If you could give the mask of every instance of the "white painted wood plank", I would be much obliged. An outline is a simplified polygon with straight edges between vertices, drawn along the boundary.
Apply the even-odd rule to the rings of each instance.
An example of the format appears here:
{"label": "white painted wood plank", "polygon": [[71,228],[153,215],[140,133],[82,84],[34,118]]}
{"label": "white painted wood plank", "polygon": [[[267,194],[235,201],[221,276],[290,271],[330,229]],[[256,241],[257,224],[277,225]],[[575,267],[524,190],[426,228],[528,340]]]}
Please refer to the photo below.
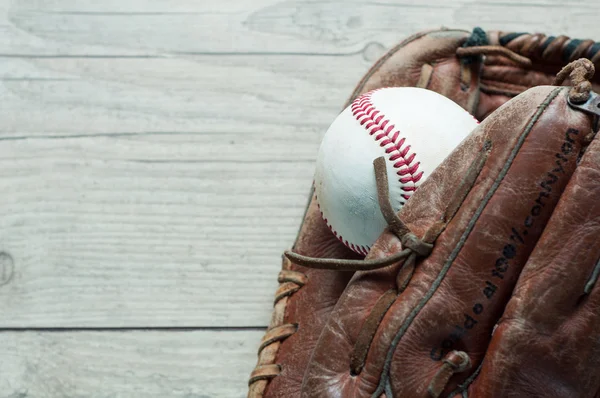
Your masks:
{"label": "white painted wood plank", "polygon": [[243,0],[215,1],[186,1],[131,0],[127,1],[59,0],[3,0],[0,9],[5,11],[5,22],[0,26],[4,31],[0,38],[0,53],[39,55],[45,54],[80,55],[141,55],[173,53],[297,53],[348,54],[360,52],[371,42],[380,43],[385,46],[391,46],[400,38],[424,28],[435,28],[441,25],[466,28],[482,24],[484,28],[522,31],[524,29],[553,33],[564,33],[583,38],[597,32],[596,26],[597,4],[586,2],[553,0],[517,1],[452,1],[432,0],[421,2],[399,2],[390,0],[373,2],[339,0],[323,2],[264,0],[250,2]]}
{"label": "white painted wood plank", "polygon": [[[0,196],[0,250],[13,260],[10,282],[0,286],[0,325],[4,327],[94,326],[261,326],[268,322],[282,251],[293,242],[304,207],[313,169],[311,155],[318,149],[309,143],[292,146],[284,140],[268,140],[269,135],[256,138],[252,153],[244,155],[244,139],[237,143],[211,144],[211,134],[147,135],[104,137],[7,139],[0,141],[0,191],[8,193]],[[272,160],[269,155],[274,151],[285,153]],[[295,160],[296,152],[306,157],[305,161]]]}
{"label": "white painted wood plank", "polygon": [[323,130],[340,109],[356,82],[372,62],[360,56],[342,57],[276,57],[214,57],[200,57],[165,59],[4,59],[0,64],[0,107],[3,111],[3,120],[0,124],[0,133],[32,133],[44,135],[84,135],[96,133],[167,132],[205,132],[234,134],[241,136],[249,132],[275,135],[288,140],[305,140],[307,129],[312,137]]}
{"label": "white painted wood plank", "polygon": [[256,343],[263,333],[259,331],[181,331],[177,332],[143,331],[123,332],[4,332],[0,333],[0,396],[4,398],[53,398],[64,397],[97,398],[241,398],[247,395],[247,380],[256,360]]}

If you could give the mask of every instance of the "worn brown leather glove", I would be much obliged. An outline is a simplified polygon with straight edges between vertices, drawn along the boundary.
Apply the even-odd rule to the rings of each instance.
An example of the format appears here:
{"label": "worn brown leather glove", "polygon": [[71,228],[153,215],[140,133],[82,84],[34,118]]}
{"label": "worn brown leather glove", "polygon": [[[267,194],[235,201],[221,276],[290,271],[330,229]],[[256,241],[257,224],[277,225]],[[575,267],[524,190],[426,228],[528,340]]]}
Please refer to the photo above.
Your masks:
{"label": "worn brown leather glove", "polygon": [[[503,397],[596,397],[600,388],[600,286],[596,287],[600,255],[600,203],[600,144],[595,137],[599,101],[592,90],[600,88],[593,79],[593,63],[600,63],[600,46],[591,41],[517,33],[445,30],[417,34],[395,47],[373,66],[357,87],[350,100],[369,90],[389,86],[420,86],[444,94],[484,121],[417,190],[398,215],[385,210],[387,198],[381,193],[382,209],[389,224],[364,260],[344,247],[323,223],[312,194],[293,252],[284,257],[271,324],[260,345],[258,365],[251,375],[249,397],[436,397],[440,396]],[[374,163],[380,193],[387,192],[383,162]],[[583,57],[558,75],[569,88],[550,85],[562,66]]]}

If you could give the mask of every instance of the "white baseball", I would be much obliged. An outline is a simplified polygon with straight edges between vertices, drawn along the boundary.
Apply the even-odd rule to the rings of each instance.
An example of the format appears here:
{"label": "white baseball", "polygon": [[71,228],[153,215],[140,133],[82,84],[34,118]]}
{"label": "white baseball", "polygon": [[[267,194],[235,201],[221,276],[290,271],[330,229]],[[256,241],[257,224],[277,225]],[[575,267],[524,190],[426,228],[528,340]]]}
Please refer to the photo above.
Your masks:
{"label": "white baseball", "polygon": [[317,199],[323,218],[336,236],[347,246],[356,252],[365,255],[387,225],[381,213],[378,202],[373,160],[384,155],[386,161],[390,198],[395,211],[399,211],[415,190],[453,150],[479,123],[475,118],[450,99],[430,90],[408,87],[376,89],[359,97],[335,119],[324,136],[318,155],[315,177],[315,188]]}

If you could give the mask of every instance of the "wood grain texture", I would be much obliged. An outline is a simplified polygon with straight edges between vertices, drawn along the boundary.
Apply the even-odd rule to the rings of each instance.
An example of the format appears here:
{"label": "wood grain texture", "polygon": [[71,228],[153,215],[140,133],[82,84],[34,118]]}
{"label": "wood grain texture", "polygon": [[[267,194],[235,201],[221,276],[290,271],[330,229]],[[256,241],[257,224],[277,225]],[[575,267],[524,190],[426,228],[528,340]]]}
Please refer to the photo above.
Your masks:
{"label": "wood grain texture", "polygon": [[471,1],[457,0],[450,3],[440,0],[416,2],[389,0],[373,1],[337,0],[322,2],[299,0],[260,0],[249,2],[244,0],[204,1],[183,0],[172,2],[161,0],[110,0],[99,2],[92,0],[4,0],[8,29],[0,47],[8,53],[63,55],[85,54],[90,55],[155,55],[159,53],[258,54],[298,54],[309,55],[330,54],[347,55],[363,51],[369,43],[377,43],[387,46],[393,45],[399,38],[423,29],[443,25],[469,29],[482,23],[489,28],[500,28],[512,31],[532,30],[565,33],[583,37],[596,33],[595,17],[598,5],[572,0],[532,0],[524,3],[514,0]]}
{"label": "wood grain texture", "polygon": [[[295,235],[310,179],[311,162],[261,159],[265,152],[237,160],[232,146],[242,148],[252,140],[268,140],[268,136],[247,135],[243,138],[231,137],[224,143],[212,143],[212,134],[145,134],[103,137],[5,139],[0,146],[9,155],[0,157],[0,189],[11,194],[0,198],[4,215],[0,220],[0,240],[3,252],[13,258],[12,279],[0,288],[2,326],[221,326],[260,325],[266,322],[275,286],[280,251]],[[280,148],[288,145],[281,141]]]}
{"label": "wood grain texture", "polygon": [[[0,328],[23,328],[23,332],[0,332],[0,398],[109,397],[243,397],[262,331],[227,330],[231,327],[262,327],[268,323],[282,251],[292,243],[304,209],[320,138],[361,76],[384,51],[412,33],[439,26],[545,32],[581,38],[600,38],[597,22],[599,4],[569,0],[410,1],[207,0],[0,0],[0,212]],[[225,328],[213,331],[106,331],[111,327],[155,328],[160,327]],[[98,328],[89,332],[43,332],[43,328]]]}
{"label": "wood grain texture", "polygon": [[241,398],[246,396],[247,380],[255,354],[254,342],[260,339],[262,331],[181,331],[177,332],[131,331],[127,332],[56,332],[49,333],[17,332],[4,332],[0,334],[0,398],[170,398]]}

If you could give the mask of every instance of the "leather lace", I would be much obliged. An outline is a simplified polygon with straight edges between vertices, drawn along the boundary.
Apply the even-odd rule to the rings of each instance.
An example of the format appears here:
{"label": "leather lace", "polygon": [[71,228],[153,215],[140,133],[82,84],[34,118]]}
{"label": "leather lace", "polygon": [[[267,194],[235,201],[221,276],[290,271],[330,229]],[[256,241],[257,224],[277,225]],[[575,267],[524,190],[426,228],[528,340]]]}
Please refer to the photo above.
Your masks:
{"label": "leather lace", "polygon": [[283,258],[283,269],[279,274],[278,281],[280,285],[275,295],[274,305],[274,309],[270,326],[261,341],[258,351],[258,362],[255,368],[252,372],[248,384],[250,389],[248,397],[262,397],[268,381],[274,378],[280,374],[283,368],[278,364],[274,363],[276,354],[281,342],[294,334],[297,330],[297,324],[284,323],[284,316],[288,298],[298,291],[307,281],[307,276],[300,272],[290,270],[290,264],[288,258]]}
{"label": "leather lace", "polygon": [[499,55],[509,59],[516,63],[522,67],[528,67],[532,65],[532,61],[528,57],[518,53],[502,45],[490,45],[488,37],[486,33],[483,29],[477,27],[473,29],[471,34],[466,40],[461,47],[457,48],[456,55],[462,60],[463,64],[467,64],[478,61],[482,55]]}
{"label": "leather lace", "polygon": [[571,39],[567,36],[549,36],[544,34],[516,33],[501,34],[498,45],[490,45],[487,35],[481,28],[475,28],[462,46],[455,51],[458,57],[469,62],[475,60],[482,55],[499,55],[509,59],[523,67],[528,67],[532,65],[532,60],[536,60],[542,63],[552,63],[562,65],[584,58],[589,59],[593,65],[600,63],[600,43],[590,40]]}
{"label": "leather lace", "polygon": [[510,47],[519,54],[535,60],[563,65],[577,60],[581,58],[589,59],[594,64],[600,63],[600,44],[592,40],[587,40],[573,39],[564,35],[556,36],[549,36],[544,34],[514,33],[509,33],[501,36],[499,40],[501,46]]}
{"label": "leather lace", "polygon": [[461,47],[457,48],[456,53],[458,57],[469,57],[483,55],[501,55],[515,62],[521,66],[527,67],[532,65],[532,61],[529,58],[519,54],[505,47],[498,45],[482,45],[484,46]]}

